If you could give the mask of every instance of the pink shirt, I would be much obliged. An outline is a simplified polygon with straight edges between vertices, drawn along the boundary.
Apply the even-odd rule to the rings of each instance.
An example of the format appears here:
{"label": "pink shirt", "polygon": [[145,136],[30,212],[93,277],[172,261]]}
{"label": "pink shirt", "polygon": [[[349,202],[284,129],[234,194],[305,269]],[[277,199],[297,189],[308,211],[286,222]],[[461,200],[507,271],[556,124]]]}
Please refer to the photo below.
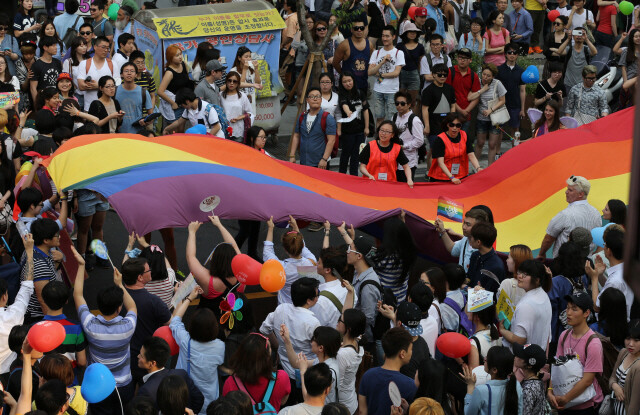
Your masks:
{"label": "pink shirt", "polygon": [[[282,399],[286,396],[290,394],[291,390],[290,380],[287,374],[284,370],[278,370],[274,387],[271,397],[269,401],[276,411],[280,410]],[[245,387],[253,399],[258,401],[258,402],[262,400],[267,388],[268,382],[267,378],[261,378],[258,384],[253,385],[245,384]],[[224,396],[232,391],[239,390],[232,376],[230,375],[224,383],[222,395]]]}
{"label": "pink shirt", "polygon": [[[578,340],[573,338],[570,333],[566,338],[566,342],[562,343],[566,332],[565,330],[559,337],[556,357],[566,354],[565,349],[571,348],[573,353],[577,354],[584,368],[585,373],[603,373],[603,352],[602,345],[599,339],[593,338],[589,344],[588,353],[585,353],[585,348],[587,341],[594,333],[591,329]],[[596,393],[595,397],[591,400],[582,404],[571,407],[571,410],[583,409],[591,407],[596,403],[602,402],[603,398],[603,393],[595,377],[593,383]]]}
{"label": "pink shirt", "polygon": [[[509,31],[505,29],[501,30],[500,34],[491,33],[491,38],[489,42],[489,36],[488,34],[489,30],[488,28],[483,37],[487,40],[486,44],[485,49],[501,47],[506,45],[506,38],[505,33],[509,36]],[[484,59],[485,63],[490,63],[494,64],[498,66],[502,65],[506,60],[504,53],[493,54],[489,54],[485,52]]]}

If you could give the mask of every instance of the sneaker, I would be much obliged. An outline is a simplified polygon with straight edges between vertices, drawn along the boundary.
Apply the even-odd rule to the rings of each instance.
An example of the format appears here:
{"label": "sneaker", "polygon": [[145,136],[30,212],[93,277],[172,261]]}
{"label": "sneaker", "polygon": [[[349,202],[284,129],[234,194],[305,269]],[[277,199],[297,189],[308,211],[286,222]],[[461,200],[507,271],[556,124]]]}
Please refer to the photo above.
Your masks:
{"label": "sneaker", "polygon": [[530,47],[528,51],[529,56],[530,55],[535,53],[534,48],[532,47]]}
{"label": "sneaker", "polygon": [[533,48],[535,53],[540,54],[544,53],[543,52],[543,50],[538,46],[537,46]]}
{"label": "sneaker", "polygon": [[93,256],[93,254],[87,253],[84,255],[83,256],[85,260],[85,270],[88,272],[92,271],[94,269],[94,265],[95,259]]}
{"label": "sneaker", "polygon": [[312,232],[316,232],[321,230],[324,229],[324,225],[322,223],[318,222],[310,222],[310,223],[307,227],[308,230]]}

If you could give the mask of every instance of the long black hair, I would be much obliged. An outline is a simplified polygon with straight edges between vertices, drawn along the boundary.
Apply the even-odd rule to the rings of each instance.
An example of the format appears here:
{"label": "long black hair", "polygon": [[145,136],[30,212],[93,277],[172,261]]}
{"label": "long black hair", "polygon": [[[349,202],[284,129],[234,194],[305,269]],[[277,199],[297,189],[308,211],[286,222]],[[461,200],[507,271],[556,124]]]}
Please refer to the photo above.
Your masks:
{"label": "long black hair", "polygon": [[499,340],[500,335],[495,323],[496,309],[496,305],[492,305],[479,311],[474,312],[480,322],[488,327],[490,331],[490,336],[491,340]]}
{"label": "long black hair", "polygon": [[74,66],[78,66],[80,62],[77,58],[77,48],[80,47],[82,44],[86,44],[88,48],[89,46],[84,38],[80,36],[76,36],[71,42],[70,46],[71,52],[70,51],[71,66],[74,67]]}
{"label": "long black hair", "polygon": [[[343,99],[355,100],[360,98],[360,94],[358,89],[355,83],[355,77],[353,73],[349,71],[343,71],[341,74],[339,79],[338,92],[340,98]],[[353,81],[353,86],[351,90],[347,90],[343,87],[342,82],[345,77],[351,77]]]}
{"label": "long black hair", "polygon": [[611,213],[611,217],[610,222],[624,226],[625,226],[627,213],[627,208],[626,204],[622,201],[617,199],[610,199],[607,204]]}
{"label": "long black hair", "polygon": [[441,361],[428,357],[420,361],[418,368],[417,375],[419,383],[415,396],[416,399],[422,397],[431,398],[440,403],[445,413],[450,415],[452,412],[449,403],[446,387],[449,375],[447,368]]}
{"label": "long black hair", "polygon": [[504,396],[503,411],[504,415],[518,415],[519,400],[516,386],[517,380],[513,374],[514,356],[508,348],[503,346],[494,346],[489,349],[486,360],[488,370],[496,369],[495,378],[502,380],[508,379]]}
{"label": "long black hair", "polygon": [[406,277],[414,262],[417,256],[417,249],[412,236],[406,224],[399,217],[392,217],[385,220],[384,227],[382,245],[378,250],[376,256],[375,262],[389,256],[396,256],[402,260],[401,277],[397,280],[397,285],[401,285],[406,281]]}
{"label": "long black hair", "polygon": [[585,259],[582,250],[578,244],[569,241],[562,244],[559,250],[558,255],[553,261],[552,268],[554,272],[554,275],[561,275],[571,280],[574,285],[577,284],[581,289],[583,285],[581,279],[581,277],[585,274],[584,267]]}
{"label": "long black hair", "polygon": [[610,338],[612,343],[617,347],[624,347],[624,341],[628,334],[629,329],[629,325],[627,321],[627,310],[626,299],[623,293],[618,289],[613,287],[609,287],[600,294],[600,311],[598,315],[598,322],[605,335]]}

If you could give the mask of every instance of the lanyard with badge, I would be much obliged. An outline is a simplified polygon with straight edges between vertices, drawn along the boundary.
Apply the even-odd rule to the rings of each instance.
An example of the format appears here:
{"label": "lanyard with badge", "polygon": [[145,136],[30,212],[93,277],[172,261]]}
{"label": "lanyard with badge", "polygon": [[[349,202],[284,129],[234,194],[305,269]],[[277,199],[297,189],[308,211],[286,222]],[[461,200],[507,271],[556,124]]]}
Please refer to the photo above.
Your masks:
{"label": "lanyard with badge", "polygon": [[[460,137],[460,141],[457,145],[457,151],[455,157],[453,158],[459,162],[455,163],[452,163],[451,170],[451,174],[454,176],[458,175],[460,171],[461,161],[461,152],[460,148],[461,140],[461,134],[459,133]],[[445,133],[445,134],[451,143],[454,144],[450,137]]]}

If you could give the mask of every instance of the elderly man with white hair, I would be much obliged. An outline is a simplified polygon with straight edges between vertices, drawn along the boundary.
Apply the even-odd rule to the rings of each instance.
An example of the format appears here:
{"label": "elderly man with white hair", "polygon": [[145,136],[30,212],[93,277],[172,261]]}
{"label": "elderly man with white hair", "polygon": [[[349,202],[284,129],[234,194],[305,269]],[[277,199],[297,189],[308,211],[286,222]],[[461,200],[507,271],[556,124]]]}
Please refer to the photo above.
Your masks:
{"label": "elderly man with white hair", "polygon": [[119,8],[115,25],[114,42],[114,48],[116,52],[119,48],[118,41],[119,36],[125,33],[132,33],[132,26],[131,18],[134,13],[133,8],[128,5],[124,5]]}
{"label": "elderly man with white hair", "polygon": [[588,203],[586,199],[589,193],[591,186],[588,180],[581,176],[572,176],[566,181],[567,187],[565,193],[566,201],[570,204],[555,216],[550,222],[548,226],[539,251],[538,258],[544,259],[549,248],[553,245],[553,258],[557,257],[561,245],[569,240],[569,237],[572,230],[578,227],[582,227],[588,230],[601,226],[602,221],[599,211]]}

